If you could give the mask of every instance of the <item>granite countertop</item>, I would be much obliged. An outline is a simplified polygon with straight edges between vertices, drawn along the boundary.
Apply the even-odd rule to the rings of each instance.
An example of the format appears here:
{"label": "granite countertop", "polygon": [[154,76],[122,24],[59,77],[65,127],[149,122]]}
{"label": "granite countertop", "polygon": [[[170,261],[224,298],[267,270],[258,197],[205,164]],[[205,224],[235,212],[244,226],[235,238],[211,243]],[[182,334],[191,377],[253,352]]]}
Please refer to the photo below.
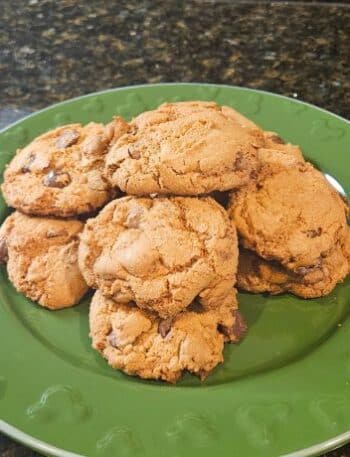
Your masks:
{"label": "granite countertop", "polygon": [[[41,0],[13,0],[1,3],[0,31],[0,128],[28,113],[56,102],[97,90],[132,84],[180,81],[212,82],[239,85],[271,91],[310,102],[350,119],[350,7],[335,2],[274,2],[135,0],[112,2],[89,0],[85,2]],[[0,457],[30,457],[39,455],[0,435]],[[327,455],[341,457],[350,456],[350,446]]]}

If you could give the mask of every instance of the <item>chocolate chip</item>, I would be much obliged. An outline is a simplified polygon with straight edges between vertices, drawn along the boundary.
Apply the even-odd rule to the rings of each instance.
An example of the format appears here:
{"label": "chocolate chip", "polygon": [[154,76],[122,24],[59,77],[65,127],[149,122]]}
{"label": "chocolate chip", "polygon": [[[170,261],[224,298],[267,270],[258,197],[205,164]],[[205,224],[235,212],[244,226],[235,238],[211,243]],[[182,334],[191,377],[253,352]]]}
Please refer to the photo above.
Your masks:
{"label": "chocolate chip", "polygon": [[257,171],[253,170],[250,172],[250,179],[255,180],[258,178],[258,174]]}
{"label": "chocolate chip", "polygon": [[8,260],[8,248],[7,243],[5,238],[2,238],[0,241],[0,263],[6,263]]}
{"label": "chocolate chip", "polygon": [[138,127],[135,125],[131,126],[130,126],[127,133],[130,135],[134,136],[136,135],[138,131]]}
{"label": "chocolate chip", "polygon": [[320,268],[322,264],[322,262],[321,257],[317,262],[316,264],[307,266],[299,267],[295,269],[295,273],[299,275],[304,276],[309,273],[315,270]]}
{"label": "chocolate chip", "polygon": [[61,188],[63,188],[70,184],[71,180],[69,173],[52,170],[50,170],[43,179],[43,184],[48,187]]}
{"label": "chocolate chip", "polygon": [[279,135],[275,134],[272,134],[270,138],[272,142],[276,143],[277,144],[285,144],[285,142]]}
{"label": "chocolate chip", "polygon": [[299,163],[298,166],[298,170],[302,173],[304,173],[308,171],[308,167],[306,163]]}
{"label": "chocolate chip", "polygon": [[317,230],[310,230],[306,231],[306,233],[307,237],[312,238],[314,238],[320,236],[322,232],[322,228],[320,227],[318,227]]}
{"label": "chocolate chip", "polygon": [[312,272],[313,267],[298,267],[295,271],[298,275],[302,275],[303,276],[310,272],[311,270]]}
{"label": "chocolate chip", "polygon": [[163,337],[161,338],[165,338],[169,332],[170,332],[173,321],[173,319],[171,316],[170,318],[164,319],[159,322],[158,327],[158,333]]}
{"label": "chocolate chip", "polygon": [[128,148],[128,154],[131,158],[135,159],[139,159],[141,156],[139,151]]}
{"label": "chocolate chip", "polygon": [[240,152],[239,152],[234,162],[234,170],[238,171],[242,171],[244,168],[244,158],[242,153]]}
{"label": "chocolate chip", "polygon": [[60,230],[48,229],[46,233],[46,238],[53,238],[62,236],[66,236],[68,235],[66,230],[62,229]]}
{"label": "chocolate chip", "polygon": [[235,320],[234,319],[234,324],[230,327],[225,326],[221,324],[218,325],[218,329],[220,333],[227,337],[232,341],[236,341],[240,340],[247,330],[247,326],[245,321],[243,317],[239,311],[236,310],[232,312]]}
{"label": "chocolate chip", "polygon": [[112,330],[108,336],[107,339],[109,344],[114,347],[117,348],[118,348],[118,343],[117,336],[113,330]]}
{"label": "chocolate chip", "polygon": [[80,135],[79,134],[76,130],[72,130],[68,129],[69,130],[64,130],[57,139],[56,142],[56,147],[60,149],[63,149],[68,147],[74,144],[78,141]]}
{"label": "chocolate chip", "polygon": [[22,173],[29,173],[31,171],[30,166],[33,162],[35,159],[35,154],[31,153],[27,159],[25,163],[21,169]]}

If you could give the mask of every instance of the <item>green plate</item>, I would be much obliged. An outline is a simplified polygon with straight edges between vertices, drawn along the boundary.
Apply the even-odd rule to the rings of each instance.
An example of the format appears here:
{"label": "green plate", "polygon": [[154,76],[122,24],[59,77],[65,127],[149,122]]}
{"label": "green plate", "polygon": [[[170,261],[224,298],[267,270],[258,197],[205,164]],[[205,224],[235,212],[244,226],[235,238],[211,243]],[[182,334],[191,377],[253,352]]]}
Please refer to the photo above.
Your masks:
{"label": "green plate", "polygon": [[[226,345],[224,362],[203,384],[189,374],[176,386],[144,381],[113,371],[97,353],[91,349],[88,334],[88,298],[72,309],[50,312],[33,304],[16,292],[7,279],[5,268],[0,269],[0,430],[47,455],[62,456],[76,455],[106,457],[185,457],[242,456],[315,455],[350,440],[350,279],[337,287],[333,293],[323,299],[301,300],[289,295],[274,297],[263,295],[239,294],[241,308],[249,324],[249,336],[239,345]],[[59,104],[37,113],[11,126],[0,134],[1,170],[17,149],[44,131],[69,122],[107,121],[117,113],[129,118],[144,110],[153,108],[165,101],[194,100],[212,100],[235,107],[265,128],[277,131],[282,137],[301,146],[307,158],[339,182],[346,192],[350,192],[350,126],[347,121],[313,106],[273,94],[233,87],[201,84],[166,84],[117,89],[86,96]],[[1,199],[0,205],[1,219],[5,218],[9,211]]]}

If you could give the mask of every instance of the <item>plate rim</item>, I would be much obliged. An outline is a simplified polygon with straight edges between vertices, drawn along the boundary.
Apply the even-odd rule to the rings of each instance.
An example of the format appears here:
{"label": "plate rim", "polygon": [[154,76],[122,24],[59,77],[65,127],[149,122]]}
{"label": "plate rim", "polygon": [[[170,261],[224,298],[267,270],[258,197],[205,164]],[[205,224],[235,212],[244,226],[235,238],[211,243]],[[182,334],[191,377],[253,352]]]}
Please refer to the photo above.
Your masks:
{"label": "plate rim", "polygon": [[0,419],[0,431],[8,437],[13,439],[17,442],[26,446],[34,450],[51,456],[58,457],[86,457],[82,455],[74,453],[70,451],[59,448],[37,438],[24,432],[20,429]]}
{"label": "plate rim", "polygon": [[222,84],[211,83],[189,82],[165,82],[163,83],[139,84],[116,87],[88,93],[83,95],[70,98],[50,105],[38,110],[36,110],[29,114],[0,129],[0,134],[4,133],[9,129],[26,120],[36,115],[71,102],[94,96],[130,89],[136,89],[148,87],[173,86],[196,86],[215,87],[232,88],[250,92],[260,93],[287,100],[311,107],[344,121],[350,125],[350,118],[349,120],[342,116],[320,107],[317,105],[284,95],[265,90],[236,85]]}
{"label": "plate rim", "polygon": [[[319,111],[336,118],[350,125],[350,120],[328,110],[311,103],[295,98],[265,90],[236,85],[196,82],[180,82],[148,83],[122,86],[91,92],[55,103],[33,112],[0,129],[0,135],[13,127],[37,115],[66,104],[94,96],[133,89],[140,89],[150,87],[179,86],[193,86],[226,88],[264,94],[281,99],[292,101],[298,104],[310,107],[315,108]],[[0,432],[20,443],[40,452],[57,457],[87,457],[79,454],[57,447],[26,433],[19,428],[12,425],[0,418]],[[350,428],[349,430],[326,440],[308,447],[300,449],[291,453],[281,455],[281,457],[300,457],[315,456],[336,449],[350,441]]]}

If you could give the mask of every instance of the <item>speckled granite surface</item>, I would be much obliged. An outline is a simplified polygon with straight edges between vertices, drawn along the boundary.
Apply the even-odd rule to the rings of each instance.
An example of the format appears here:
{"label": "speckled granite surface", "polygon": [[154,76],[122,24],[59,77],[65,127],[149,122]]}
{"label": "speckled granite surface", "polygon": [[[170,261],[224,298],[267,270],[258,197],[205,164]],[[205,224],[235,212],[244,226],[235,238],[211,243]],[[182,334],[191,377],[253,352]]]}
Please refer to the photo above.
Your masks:
{"label": "speckled granite surface", "polygon": [[[133,0],[113,2],[64,0],[59,2],[43,0],[14,0],[1,2],[0,27],[0,128],[28,113],[65,99],[102,89],[131,84],[178,81],[212,82],[239,85],[267,90],[294,97],[313,103],[350,119],[350,7],[332,2],[324,3],[306,2],[275,3],[224,1],[144,1]],[[0,435],[0,457],[32,457],[38,455]],[[350,457],[350,446],[327,455],[334,457]]]}
{"label": "speckled granite surface", "polygon": [[102,89],[130,84],[172,81],[194,81],[219,82],[269,90],[308,101],[350,118],[350,94],[349,35],[350,9],[326,4],[285,4],[281,3],[247,4],[228,1],[142,1],[134,0],[111,2],[92,0],[86,2],[34,0],[14,0],[10,2],[1,2],[0,67],[1,74],[0,83],[1,106],[35,109],[75,96]]}

